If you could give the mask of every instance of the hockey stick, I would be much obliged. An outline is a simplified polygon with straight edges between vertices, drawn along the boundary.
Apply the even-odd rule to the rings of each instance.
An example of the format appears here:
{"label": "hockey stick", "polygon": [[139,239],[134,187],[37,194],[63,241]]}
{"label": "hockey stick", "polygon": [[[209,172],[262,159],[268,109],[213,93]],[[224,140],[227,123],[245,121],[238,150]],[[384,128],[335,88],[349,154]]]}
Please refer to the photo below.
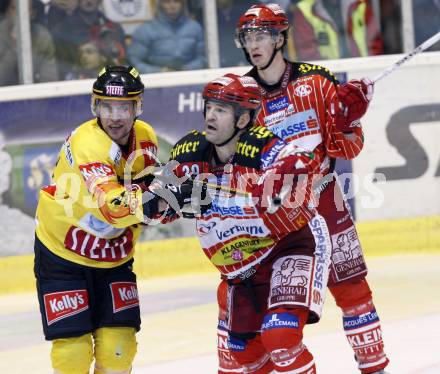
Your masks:
{"label": "hockey stick", "polygon": [[399,67],[403,64],[411,59],[411,58],[427,49],[440,40],[440,31],[425,41],[413,50],[404,56],[392,65],[387,68],[371,80],[375,83],[390,74]]}
{"label": "hockey stick", "polygon": [[219,192],[224,192],[232,195],[233,196],[237,196],[250,197],[251,195],[249,192],[225,186],[194,179],[190,178],[189,178],[185,181],[187,181],[199,187],[206,188],[209,190]]}
{"label": "hockey stick", "polygon": [[[233,196],[251,197],[251,193],[246,191],[217,184],[195,179],[189,176],[185,176],[184,182],[188,182],[195,186],[199,187],[204,188],[213,192],[222,192],[227,193]],[[142,178],[148,175],[155,177],[165,183],[174,184],[174,178],[179,178],[175,175],[171,175],[172,171],[166,169],[166,164],[158,163],[158,165],[148,167],[141,172],[137,177],[139,182]]]}

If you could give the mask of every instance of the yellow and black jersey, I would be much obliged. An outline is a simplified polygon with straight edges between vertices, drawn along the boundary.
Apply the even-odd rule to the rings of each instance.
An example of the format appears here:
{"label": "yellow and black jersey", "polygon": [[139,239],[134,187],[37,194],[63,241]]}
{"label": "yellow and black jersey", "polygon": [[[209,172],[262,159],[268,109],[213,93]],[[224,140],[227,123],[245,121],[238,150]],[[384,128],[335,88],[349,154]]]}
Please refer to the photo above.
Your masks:
{"label": "yellow and black jersey", "polygon": [[40,192],[36,216],[37,221],[36,234],[40,241],[53,253],[72,262],[94,267],[109,268],[118,266],[132,258],[134,250],[134,245],[140,233],[139,223],[142,219],[142,192],[138,186],[130,184],[130,180],[140,174],[147,167],[155,164],[157,149],[157,139],[152,127],[143,121],[136,120],[126,149],[121,149],[105,132],[95,119],[83,124],[74,130],[66,140],[62,147],[54,170],[52,184],[43,188]]}
{"label": "yellow and black jersey", "polygon": [[[256,169],[260,169],[266,150],[273,146],[280,139],[274,134],[266,128],[262,126],[253,126],[241,134],[237,143],[236,151],[231,162],[246,167],[251,167]],[[175,144],[170,153],[170,160],[177,160],[180,164],[193,163],[206,164],[202,171],[207,172],[209,168],[208,166],[213,157],[214,145],[206,140],[205,133],[194,130],[187,134]]]}

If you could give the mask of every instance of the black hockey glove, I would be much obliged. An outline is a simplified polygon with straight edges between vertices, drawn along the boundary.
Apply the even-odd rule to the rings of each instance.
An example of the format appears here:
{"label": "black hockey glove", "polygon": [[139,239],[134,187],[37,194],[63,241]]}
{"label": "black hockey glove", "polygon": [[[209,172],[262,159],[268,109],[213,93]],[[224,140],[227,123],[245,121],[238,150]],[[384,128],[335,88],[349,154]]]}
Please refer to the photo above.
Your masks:
{"label": "black hockey glove", "polygon": [[159,210],[159,201],[162,199],[168,204],[171,210],[168,214],[179,212],[186,205],[191,203],[192,184],[184,183],[178,186],[168,184],[160,186],[158,182],[154,187],[142,193],[143,214],[149,219],[153,219],[157,214],[161,213]]}
{"label": "black hockey glove", "polygon": [[165,184],[165,189],[175,198],[167,200],[168,204],[176,211],[180,211],[185,205],[191,204],[191,198],[193,189],[193,185],[190,181],[185,181],[180,185]]}
{"label": "black hockey glove", "polygon": [[181,214],[185,218],[193,218],[202,214],[208,210],[211,206],[211,199],[207,192],[207,188],[205,184],[195,182],[192,180],[187,180],[178,185],[166,184],[164,193],[162,196],[167,202],[172,212]]}

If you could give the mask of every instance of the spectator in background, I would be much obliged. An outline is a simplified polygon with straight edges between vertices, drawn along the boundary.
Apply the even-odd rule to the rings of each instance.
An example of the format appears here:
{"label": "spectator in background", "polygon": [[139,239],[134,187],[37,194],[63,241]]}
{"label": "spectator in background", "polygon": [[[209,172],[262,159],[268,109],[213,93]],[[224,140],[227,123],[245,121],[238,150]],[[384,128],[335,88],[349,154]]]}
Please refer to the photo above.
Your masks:
{"label": "spectator in background", "polygon": [[[440,30],[440,0],[417,0],[413,2],[413,17],[414,23],[415,43],[417,46],[432,36]],[[440,51],[440,42],[438,42],[428,49],[428,51]]]}
{"label": "spectator in background", "polygon": [[45,5],[39,0],[30,0],[32,3],[32,18],[34,22],[42,24],[47,27],[44,18],[45,20]]}
{"label": "spectator in background", "polygon": [[235,46],[234,38],[230,36],[235,34],[236,26],[236,20],[251,6],[256,2],[253,0],[244,0],[240,1],[226,0],[217,0],[217,10],[218,32],[219,44],[220,62],[220,66],[223,67],[235,66],[248,64],[241,50]]}
{"label": "spectator in background", "polygon": [[102,0],[79,0],[79,5],[72,15],[68,17],[62,22],[55,26],[53,30],[53,35],[56,47],[56,52],[61,78],[63,79],[75,69],[75,65],[78,60],[78,46],[93,39],[98,35],[98,38],[102,36],[99,31],[102,28],[112,28],[116,36],[113,39],[119,49],[123,49],[125,55],[125,46],[124,33],[121,26],[107,19],[99,8]]}
{"label": "spectator in background", "polygon": [[71,16],[77,8],[78,4],[78,0],[51,0],[43,3],[41,0],[33,0],[40,3],[39,10],[37,14],[37,21],[45,25],[50,31],[59,23],[63,22],[65,18]]}
{"label": "spectator in background", "polygon": [[[90,37],[97,42],[100,49],[106,58],[107,64],[110,65],[124,65],[126,61],[126,54],[125,45],[121,43],[119,30],[120,30],[119,24],[112,22],[107,22],[101,25],[96,25],[91,28]],[[94,78],[95,76],[91,77]]]}
{"label": "spectator in background", "polygon": [[96,77],[100,69],[104,66],[108,65],[107,61],[107,57],[102,52],[97,42],[93,41],[88,41],[78,46],[78,60],[77,64],[71,72],[66,75],[66,79],[70,80],[77,79],[90,79]]}
{"label": "spectator in background", "polygon": [[[2,0],[0,3],[0,86],[19,84],[18,55],[17,44],[18,26],[16,23],[16,0]],[[51,34],[44,26],[33,21],[33,13],[32,2],[29,2],[31,19],[31,35],[33,68],[33,79],[35,83],[59,80],[55,55],[55,49]]]}
{"label": "spectator in background", "polygon": [[[202,0],[188,0],[186,1],[186,5],[188,12],[189,16],[199,22],[202,27],[204,27],[204,1]],[[239,0],[237,1],[233,1],[236,2],[240,2],[243,0]],[[217,0],[217,4],[218,2],[220,0]]]}
{"label": "spectator in background", "polygon": [[350,0],[346,1],[334,0],[299,0],[293,12],[293,36],[298,59],[305,60],[334,59],[383,54],[383,44],[377,20],[375,18],[371,4],[368,0]]}
{"label": "spectator in background", "polygon": [[185,2],[182,0],[158,0],[157,15],[153,20],[145,22],[136,29],[132,36],[132,42],[128,49],[128,57],[132,64],[136,66],[141,73],[151,73],[163,71],[184,70],[200,69],[205,67],[205,50],[202,26],[196,21],[188,17],[185,12]]}

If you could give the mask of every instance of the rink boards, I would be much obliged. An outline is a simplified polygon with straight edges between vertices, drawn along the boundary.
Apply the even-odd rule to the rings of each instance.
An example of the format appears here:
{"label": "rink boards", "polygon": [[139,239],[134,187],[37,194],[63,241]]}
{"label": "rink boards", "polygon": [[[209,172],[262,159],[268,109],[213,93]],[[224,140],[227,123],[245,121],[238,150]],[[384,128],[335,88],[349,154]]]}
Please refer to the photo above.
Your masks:
{"label": "rink boards", "polygon": [[[398,255],[425,254],[440,253],[440,216],[431,216],[431,217],[359,223],[357,226],[364,251],[367,257]],[[139,279],[146,279],[190,273],[200,273],[217,272],[204,255],[196,237],[190,237],[140,243],[136,249],[135,262],[135,270]],[[0,294],[31,291],[35,286],[35,280],[33,274],[33,254],[17,256],[0,257]]]}
{"label": "rink boards", "polygon": [[[373,101],[363,121],[365,136],[365,147],[360,156],[340,169],[354,203],[354,212],[359,225],[363,246],[366,251],[379,254],[425,250],[439,250],[438,230],[433,229],[438,223],[440,215],[440,96],[440,53],[426,53],[418,56],[378,83]],[[2,155],[11,159],[10,171],[3,167],[0,183],[10,183],[3,195],[3,208],[0,223],[9,240],[0,245],[0,252],[7,255],[31,253],[33,240],[32,219],[36,204],[38,188],[49,182],[51,169],[61,142],[74,127],[90,117],[90,89],[92,80],[41,84],[0,88],[0,129],[6,142]],[[187,131],[201,127],[203,104],[200,91],[204,83],[227,72],[245,73],[247,68],[238,68],[144,75],[143,79],[147,88],[144,97],[144,111],[142,118],[154,126],[161,140],[162,159],[165,159],[170,146]],[[153,276],[157,273],[179,273],[194,266],[202,271],[212,270],[200,254],[196,239],[176,239],[192,234],[192,223],[186,222],[185,226],[164,234],[159,237],[175,237],[172,241],[142,242],[137,255],[138,271],[141,276]],[[0,292],[29,289],[32,285],[31,256],[10,256],[0,259],[1,283]],[[366,76],[373,77],[401,56],[383,56],[372,58],[320,62],[348,79]],[[172,250],[161,250],[167,248],[186,248],[177,259]],[[153,239],[158,237],[153,230]]]}
{"label": "rink boards", "polygon": [[[440,214],[440,198],[436,192],[440,189],[440,82],[440,51],[420,54],[385,78],[377,83],[374,99],[363,121],[365,145],[361,155],[353,161],[352,168],[354,175],[343,176],[353,182],[350,193],[355,196],[356,203],[355,216],[361,221],[436,215]],[[13,152],[14,166],[11,172],[12,182],[17,182],[17,189],[7,197],[11,204],[30,214],[36,203],[36,192],[41,185],[48,182],[50,165],[60,145],[72,129],[90,117],[90,94],[91,80],[40,84],[0,88],[0,130],[6,139],[6,148]],[[248,67],[232,68],[145,75],[144,112],[140,118],[152,124],[162,141],[163,159],[171,145],[188,131],[201,128],[203,123],[201,90],[204,83],[227,72],[246,73]],[[373,77],[398,59],[398,55],[319,62],[344,79]]]}

